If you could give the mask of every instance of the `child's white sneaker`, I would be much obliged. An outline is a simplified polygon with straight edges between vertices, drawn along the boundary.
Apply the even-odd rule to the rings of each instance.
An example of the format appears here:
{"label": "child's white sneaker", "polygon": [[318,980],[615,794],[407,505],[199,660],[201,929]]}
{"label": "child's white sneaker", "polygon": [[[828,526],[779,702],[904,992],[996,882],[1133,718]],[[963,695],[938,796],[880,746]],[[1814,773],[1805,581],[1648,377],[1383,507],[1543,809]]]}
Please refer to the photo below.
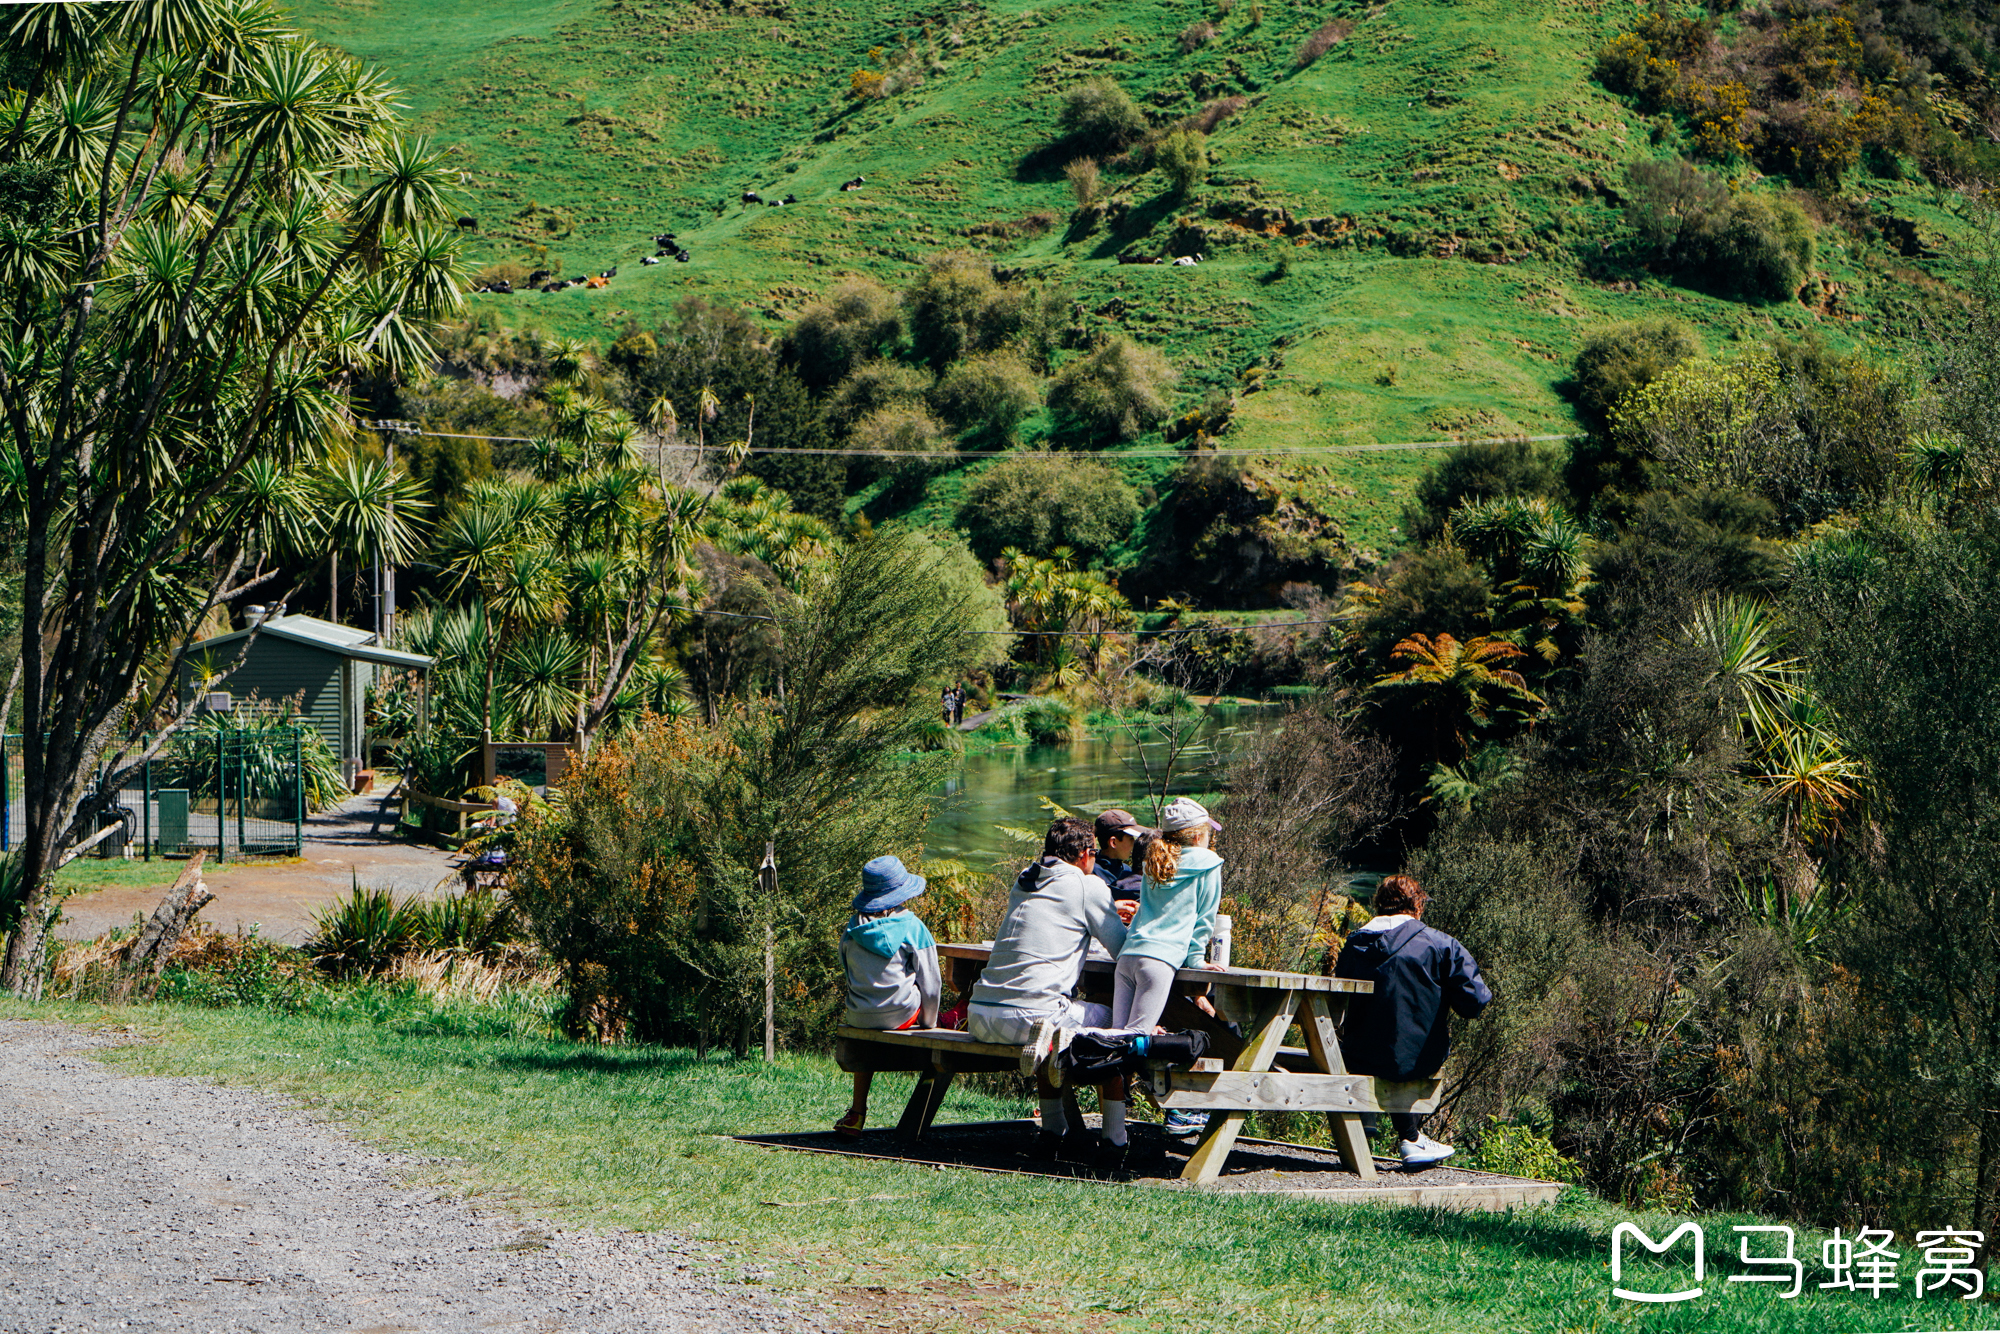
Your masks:
{"label": "child's white sneaker", "polygon": [[1439,1143],[1420,1133],[1415,1141],[1403,1140],[1400,1145],[1401,1160],[1406,1168],[1428,1166],[1442,1161],[1455,1153],[1455,1147]]}

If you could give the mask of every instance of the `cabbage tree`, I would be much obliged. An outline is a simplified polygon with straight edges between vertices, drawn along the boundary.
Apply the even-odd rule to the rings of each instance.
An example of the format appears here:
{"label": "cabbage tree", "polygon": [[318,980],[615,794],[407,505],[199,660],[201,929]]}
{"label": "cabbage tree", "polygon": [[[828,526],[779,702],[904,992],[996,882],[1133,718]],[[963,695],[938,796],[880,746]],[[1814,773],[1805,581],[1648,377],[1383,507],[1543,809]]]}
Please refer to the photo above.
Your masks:
{"label": "cabbage tree", "polygon": [[66,852],[97,828],[98,767],[109,762],[113,784],[134,761],[126,738],[159,712],[179,719],[178,665],[218,608],[271,582],[315,533],[268,509],[311,494],[286,478],[313,470],[348,431],[347,387],[359,376],[426,364],[429,323],[459,307],[448,151],[399,133],[394,91],[380,73],[300,36],[266,0],[134,0],[116,5],[61,3],[9,7],[4,23],[11,58],[0,98],[0,475],[15,493],[23,584],[20,725],[25,735],[23,893],[14,899],[1,984],[28,987],[55,908],[47,878]]}

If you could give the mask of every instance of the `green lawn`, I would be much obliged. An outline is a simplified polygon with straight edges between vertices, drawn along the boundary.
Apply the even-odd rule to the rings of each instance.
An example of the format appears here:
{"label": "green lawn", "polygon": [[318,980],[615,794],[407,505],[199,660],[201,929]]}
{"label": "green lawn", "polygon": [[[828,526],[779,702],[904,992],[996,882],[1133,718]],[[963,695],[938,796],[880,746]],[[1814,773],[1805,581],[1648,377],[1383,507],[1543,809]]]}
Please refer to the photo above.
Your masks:
{"label": "green lawn", "polygon": [[[1644,1307],[1609,1296],[1608,1231],[1628,1217],[1662,1237],[1672,1220],[1615,1209],[1574,1191],[1560,1204],[1510,1215],[1461,1215],[1402,1208],[1238,1200],[1140,1187],[1051,1182],[776,1152],[730,1142],[729,1133],[823,1128],[845,1103],[845,1079],[824,1058],[789,1054],[773,1066],[650,1048],[585,1048],[535,1036],[527,1019],[372,1002],[364,992],[323,1017],[151,1007],[117,1010],[0,1002],[0,1015],[133,1025],[150,1041],[101,1056],[132,1072],[188,1074],[290,1094],[377,1144],[429,1159],[425,1178],[477,1200],[594,1227],[671,1228],[726,1244],[775,1267],[780,1285],[833,1297],[861,1295],[892,1328],[1007,1329],[1410,1331],[1811,1331],[1970,1328],[1980,1323],[1980,1304],[1819,1294],[1783,1302],[1763,1285],[1733,1283],[1736,1218],[1706,1217],[1710,1270],[1705,1296],[1684,1306]],[[976,1119],[1018,1111],[1005,1101],[957,1092],[944,1119]],[[886,1075],[877,1090],[877,1122],[892,1120],[907,1085]],[[1627,1282],[1646,1283],[1645,1265],[1628,1265]],[[1815,1259],[1818,1246],[1802,1236],[1799,1254]]]}

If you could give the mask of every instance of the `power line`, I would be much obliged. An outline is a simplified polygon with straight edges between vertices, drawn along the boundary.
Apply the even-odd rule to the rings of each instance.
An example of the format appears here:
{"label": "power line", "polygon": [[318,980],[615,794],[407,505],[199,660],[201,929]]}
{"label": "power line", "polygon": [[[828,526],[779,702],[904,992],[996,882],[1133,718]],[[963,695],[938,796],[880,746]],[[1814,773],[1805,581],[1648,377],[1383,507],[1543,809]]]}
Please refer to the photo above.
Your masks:
{"label": "power line", "polygon": [[[1568,440],[1568,434],[1524,436],[1501,436],[1443,440],[1337,445],[1248,448],[1204,448],[1197,450],[1132,450],[1092,452],[1096,456],[1110,459],[1291,456],[1452,448],[1460,445],[1521,441],[1540,443]],[[958,460],[1022,453],[1017,449],[982,449],[939,451],[904,451],[881,449],[790,448],[779,446],[749,447],[747,454],[889,458],[911,460]],[[404,433],[442,438],[471,439],[511,443],[532,443],[535,438],[456,433],[420,429]],[[714,445],[663,444],[651,447],[664,451],[727,453],[726,447]]]}
{"label": "power line", "polygon": [[[1156,637],[1238,630],[1287,629],[1295,627],[1340,624],[1343,618],[1323,618],[1288,621],[1259,622],[1239,627],[1225,625],[1179,626],[1156,629],[1108,629],[1096,631],[988,630],[965,630],[963,634],[1023,637],[1050,637],[1099,638],[1109,635],[1131,635],[1135,637]],[[695,616],[752,620],[782,625],[781,618],[751,614],[691,609]]]}

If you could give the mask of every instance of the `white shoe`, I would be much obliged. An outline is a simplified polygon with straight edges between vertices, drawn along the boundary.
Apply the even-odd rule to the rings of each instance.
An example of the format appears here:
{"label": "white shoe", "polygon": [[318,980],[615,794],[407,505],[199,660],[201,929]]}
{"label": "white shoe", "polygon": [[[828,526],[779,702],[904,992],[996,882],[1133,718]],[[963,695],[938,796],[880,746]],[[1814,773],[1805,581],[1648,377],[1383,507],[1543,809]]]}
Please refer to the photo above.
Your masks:
{"label": "white shoe", "polygon": [[1455,1147],[1439,1143],[1420,1133],[1415,1141],[1403,1140],[1400,1145],[1400,1154],[1405,1168],[1428,1166],[1442,1161],[1455,1153]]}
{"label": "white shoe", "polygon": [[1021,1074],[1032,1079],[1038,1068],[1044,1065],[1053,1051],[1061,1029],[1052,1021],[1045,1019],[1037,1022],[1028,1041],[1021,1049]]}

